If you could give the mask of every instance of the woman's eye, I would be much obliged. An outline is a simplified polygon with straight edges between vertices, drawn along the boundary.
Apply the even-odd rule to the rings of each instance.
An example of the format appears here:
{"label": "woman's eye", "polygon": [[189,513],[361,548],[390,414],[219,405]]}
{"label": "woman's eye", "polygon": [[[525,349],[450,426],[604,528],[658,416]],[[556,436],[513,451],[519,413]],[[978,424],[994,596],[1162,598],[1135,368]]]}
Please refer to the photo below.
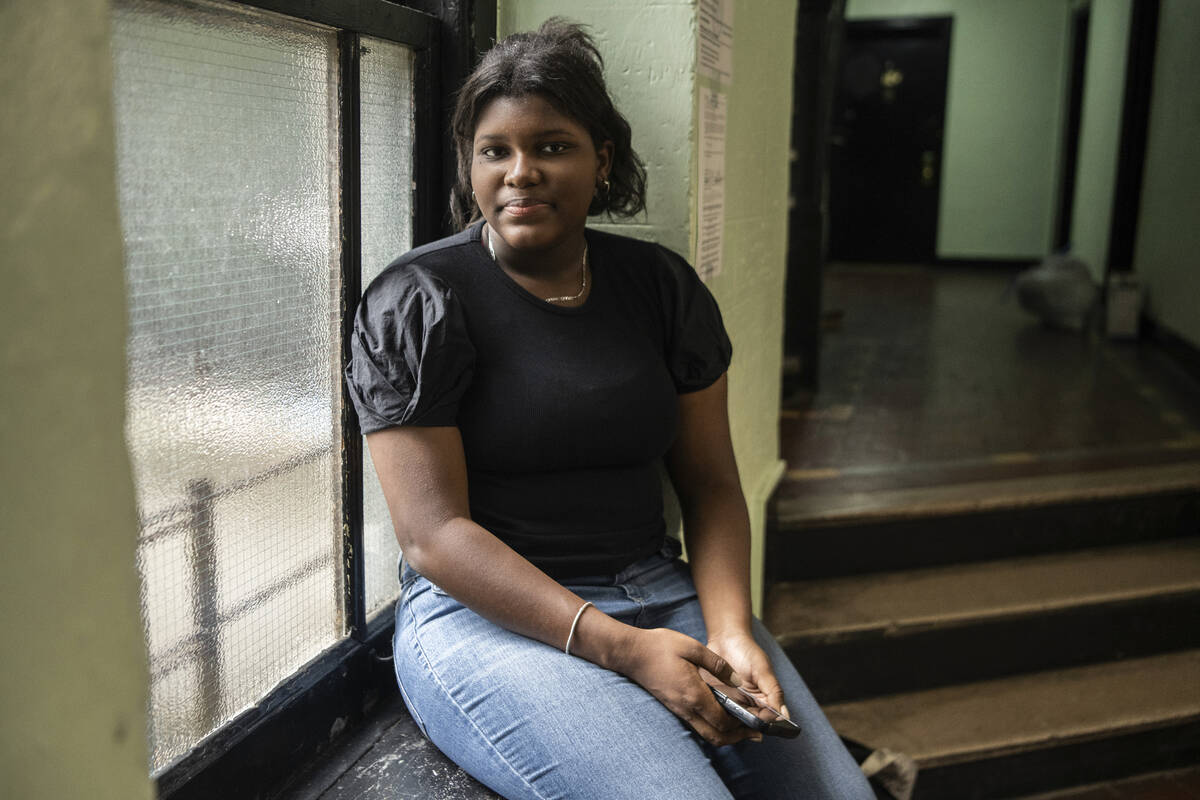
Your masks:
{"label": "woman's eye", "polygon": [[491,159],[497,158],[503,156],[503,149],[495,146],[490,146],[481,149],[480,153],[483,157]]}
{"label": "woman's eye", "polygon": [[565,152],[568,148],[566,144],[560,143],[550,143],[543,145],[543,151],[552,154],[557,154]]}

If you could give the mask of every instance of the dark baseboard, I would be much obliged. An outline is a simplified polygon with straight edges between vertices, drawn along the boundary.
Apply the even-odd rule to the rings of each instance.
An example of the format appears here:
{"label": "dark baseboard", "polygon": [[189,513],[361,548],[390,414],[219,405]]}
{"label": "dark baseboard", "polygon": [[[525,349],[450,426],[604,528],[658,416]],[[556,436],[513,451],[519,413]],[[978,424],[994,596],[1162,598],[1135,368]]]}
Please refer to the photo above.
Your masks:
{"label": "dark baseboard", "polygon": [[1004,258],[1000,259],[990,258],[946,258],[938,257],[932,264],[937,267],[968,267],[1017,271],[1028,268],[1041,262],[1042,258]]}
{"label": "dark baseboard", "polygon": [[1190,342],[1167,327],[1160,324],[1148,315],[1143,313],[1140,322],[1144,338],[1163,350],[1180,369],[1196,382],[1200,384],[1200,347]]}

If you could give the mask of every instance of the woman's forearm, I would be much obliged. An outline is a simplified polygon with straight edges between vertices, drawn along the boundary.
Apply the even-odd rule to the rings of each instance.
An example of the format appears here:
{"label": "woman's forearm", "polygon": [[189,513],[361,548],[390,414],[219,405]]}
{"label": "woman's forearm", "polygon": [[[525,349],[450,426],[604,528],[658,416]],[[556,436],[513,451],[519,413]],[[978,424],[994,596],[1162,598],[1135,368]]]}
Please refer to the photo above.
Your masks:
{"label": "woman's forearm", "polygon": [[688,557],[706,625],[710,638],[735,633],[749,633],[751,618],[750,579],[750,524],[745,502],[739,485],[713,486],[684,510],[684,531]]}
{"label": "woman's forearm", "polygon": [[[476,613],[505,628],[562,649],[584,600],[564,587],[476,523],[467,518],[454,517],[423,536],[410,538],[404,551],[408,562],[419,572]],[[627,652],[631,628],[590,607],[580,618],[570,652],[607,668],[623,671],[622,655]]]}
{"label": "woman's forearm", "polygon": [[[458,429],[450,427],[390,428],[367,435],[367,442],[380,480],[400,547],[413,568],[480,615],[505,628],[562,649],[583,601],[470,518],[465,459]],[[590,609],[581,616],[571,651],[608,668],[618,669],[630,635],[629,627]]]}
{"label": "woman's forearm", "polygon": [[750,525],[731,440],[727,408],[727,376],[723,375],[708,388],[679,396],[680,432],[667,458],[667,466],[680,501],[683,514],[685,544],[709,636],[749,633],[751,620],[750,587]]}

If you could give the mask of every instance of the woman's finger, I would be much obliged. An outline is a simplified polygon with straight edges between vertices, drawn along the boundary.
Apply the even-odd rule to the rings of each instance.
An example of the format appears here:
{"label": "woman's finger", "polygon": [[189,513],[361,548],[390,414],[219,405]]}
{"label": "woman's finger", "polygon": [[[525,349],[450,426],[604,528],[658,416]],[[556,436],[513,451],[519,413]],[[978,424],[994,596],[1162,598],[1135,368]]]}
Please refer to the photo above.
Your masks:
{"label": "woman's finger", "polygon": [[741,677],[735,672],[730,664],[723,658],[697,641],[693,640],[693,644],[683,656],[699,667],[706,670],[720,680],[731,686],[740,687],[743,682]]}
{"label": "woman's finger", "polygon": [[716,726],[703,715],[683,717],[684,721],[699,735],[709,743],[719,747],[735,743],[744,739],[750,739],[754,741],[761,741],[762,734],[743,725],[726,713],[724,709],[720,709],[722,718]]}
{"label": "woman's finger", "polygon": [[[699,704],[694,707],[695,712],[703,718],[716,729],[726,734],[748,730],[745,725],[726,710],[716,699],[706,685],[706,691],[707,697],[702,698]],[[744,738],[744,735],[737,738]]]}
{"label": "woman's finger", "polygon": [[[733,699],[757,717],[765,721],[770,722],[777,719],[777,714],[773,711],[763,706],[768,705],[773,705],[766,701],[765,695],[755,693],[751,693],[743,690],[744,699],[736,696]],[[778,708],[776,705],[772,708]]]}
{"label": "woman's finger", "polygon": [[757,676],[758,683],[761,692],[767,705],[779,710],[786,717],[789,715],[785,712],[784,697],[783,690],[773,672],[769,672],[764,676]]}

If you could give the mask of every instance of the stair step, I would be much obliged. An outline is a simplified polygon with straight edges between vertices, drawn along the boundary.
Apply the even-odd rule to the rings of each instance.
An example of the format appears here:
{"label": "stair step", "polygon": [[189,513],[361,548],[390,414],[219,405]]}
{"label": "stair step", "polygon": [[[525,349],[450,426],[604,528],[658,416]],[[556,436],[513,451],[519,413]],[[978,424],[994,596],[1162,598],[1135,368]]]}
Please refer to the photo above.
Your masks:
{"label": "stair step", "polygon": [[1172,464],[965,483],[943,486],[835,494],[815,492],[797,497],[782,492],[772,506],[772,530],[767,543],[768,578],[771,582],[933,566],[1194,535],[1200,532],[1200,460]]}
{"label": "stair step", "polygon": [[1128,498],[1180,490],[1200,490],[1200,461],[1190,460],[1179,463],[1010,478],[899,489],[824,495],[813,494],[779,500],[775,509],[780,523],[838,522],[860,524],[864,522],[918,517],[927,518],[994,510],[1045,506],[1069,502]]}
{"label": "stair step", "polygon": [[779,584],[773,587],[767,601],[765,621],[822,703],[1125,657],[1200,646],[1200,537],[1130,546],[899,572]]}
{"label": "stair step", "polygon": [[828,705],[824,710],[838,733],[877,748],[884,747],[907,753],[919,762],[916,800],[939,798],[998,798],[1200,762],[1200,649],[1180,652]]}
{"label": "stair step", "polygon": [[791,636],[830,639],[861,633],[889,633],[991,617],[1030,613],[1086,603],[1120,601],[1149,595],[1200,590],[1200,537],[1137,545],[889,573],[780,584],[771,593],[772,622]]}

